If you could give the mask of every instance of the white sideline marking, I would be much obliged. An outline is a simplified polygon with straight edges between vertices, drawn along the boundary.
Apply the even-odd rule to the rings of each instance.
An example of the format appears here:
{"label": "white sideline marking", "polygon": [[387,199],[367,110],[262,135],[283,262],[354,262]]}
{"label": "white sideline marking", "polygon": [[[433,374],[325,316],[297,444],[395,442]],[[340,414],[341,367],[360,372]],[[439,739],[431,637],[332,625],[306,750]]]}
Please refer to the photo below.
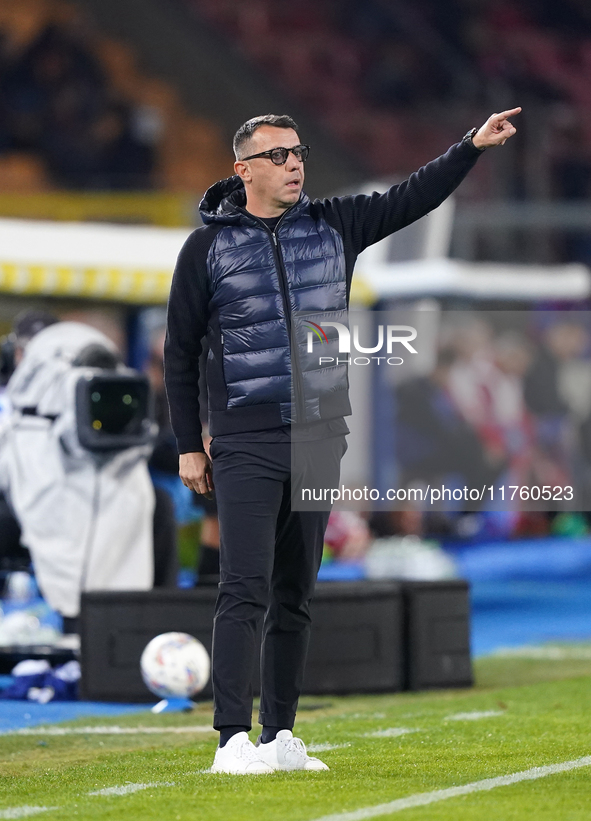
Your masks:
{"label": "white sideline marking", "polygon": [[63,736],[70,735],[85,735],[89,734],[106,735],[164,734],[214,733],[213,728],[208,726],[154,727],[124,727],[108,726],[70,727],[44,727],[22,728],[17,730],[0,733],[2,735],[22,735],[26,736],[37,735]]}
{"label": "white sideline marking", "polygon": [[52,810],[59,809],[56,807],[45,807],[23,806],[22,807],[10,808],[4,810],[0,810],[0,819],[16,819],[34,815]]}
{"label": "white sideline marking", "polygon": [[316,821],[362,821],[366,819],[389,814],[416,807],[427,805],[458,796],[489,790],[502,786],[506,786],[523,781],[535,780],[543,777],[584,767],[591,766],[591,755],[576,760],[540,767],[535,767],[528,770],[504,776],[486,779],[461,786],[413,795],[387,803],[359,809],[354,811],[338,813],[313,820]]}
{"label": "white sideline marking", "polygon": [[505,711],[483,711],[481,712],[471,712],[459,713],[448,716],[443,720],[450,721],[478,720],[493,717],[503,716]]}
{"label": "white sideline marking", "polygon": [[322,743],[306,745],[307,751],[312,752],[322,752],[329,751],[335,749],[343,748],[351,746],[350,742],[345,743],[339,743],[335,744],[327,743]]}
{"label": "white sideline marking", "polygon": [[157,788],[167,786],[175,786],[174,783],[162,782],[155,782],[151,783],[130,783],[120,786],[106,788],[96,791],[89,792],[88,795],[93,796],[118,796],[130,794],[150,788]]}
{"label": "white sideline marking", "polygon": [[365,737],[382,738],[398,737],[404,735],[420,731],[416,729],[404,728],[387,728],[389,729],[380,730],[364,734]]}
{"label": "white sideline marking", "polygon": [[497,649],[492,655],[495,657],[511,657],[528,659],[551,660],[587,660],[591,659],[591,646],[571,647],[555,646],[549,645],[547,646],[525,646],[513,648],[510,647]]}

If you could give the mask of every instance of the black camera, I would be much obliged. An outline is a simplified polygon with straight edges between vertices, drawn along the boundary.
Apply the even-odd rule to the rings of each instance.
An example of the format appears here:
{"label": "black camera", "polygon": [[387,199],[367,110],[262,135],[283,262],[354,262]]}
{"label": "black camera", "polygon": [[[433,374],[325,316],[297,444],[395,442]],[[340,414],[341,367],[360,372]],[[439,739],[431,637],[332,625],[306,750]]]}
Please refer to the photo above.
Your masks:
{"label": "black camera", "polygon": [[98,374],[80,377],[77,383],[75,392],[77,433],[80,444],[86,449],[96,452],[119,450],[147,444],[153,440],[153,400],[148,380],[144,375],[135,373],[120,373],[108,372],[103,374]]}

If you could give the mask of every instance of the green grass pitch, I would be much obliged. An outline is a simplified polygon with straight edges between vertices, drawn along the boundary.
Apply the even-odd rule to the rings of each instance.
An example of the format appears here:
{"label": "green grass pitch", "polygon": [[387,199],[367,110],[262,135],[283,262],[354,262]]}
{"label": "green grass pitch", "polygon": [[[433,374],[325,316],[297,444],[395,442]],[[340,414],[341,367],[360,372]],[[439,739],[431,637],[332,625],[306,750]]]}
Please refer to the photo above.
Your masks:
{"label": "green grass pitch", "polygon": [[[326,773],[280,773],[256,777],[222,776],[208,773],[217,743],[214,732],[179,732],[179,728],[206,727],[211,721],[211,704],[201,704],[190,714],[139,714],[105,720],[82,719],[63,725],[64,736],[49,732],[0,736],[0,818],[36,817],[50,821],[82,819],[117,821],[314,821],[329,816],[342,816],[344,821],[374,817],[432,821],[522,821],[590,821],[591,809],[591,757],[591,646],[578,647],[552,658],[486,657],[476,663],[477,685],[474,689],[407,694],[302,699],[296,731],[308,745],[325,747],[316,753],[332,768]],[[443,790],[577,760],[578,766],[515,783],[494,783],[492,788],[449,797]],[[413,807],[399,800],[426,793],[436,794],[430,804]],[[86,731],[85,727],[120,727],[116,735]],[[159,728],[159,732],[136,732],[140,728]]]}

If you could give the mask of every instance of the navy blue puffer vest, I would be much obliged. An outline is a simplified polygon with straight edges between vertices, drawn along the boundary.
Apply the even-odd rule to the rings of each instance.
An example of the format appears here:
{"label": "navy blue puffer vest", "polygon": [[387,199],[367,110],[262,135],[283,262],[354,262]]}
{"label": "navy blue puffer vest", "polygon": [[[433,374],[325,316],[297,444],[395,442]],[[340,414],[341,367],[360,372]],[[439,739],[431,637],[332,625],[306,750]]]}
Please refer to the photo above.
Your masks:
{"label": "navy blue puffer vest", "polygon": [[[200,206],[203,223],[219,226],[209,252],[207,264],[211,284],[210,319],[208,330],[209,352],[207,367],[211,435],[263,429],[289,423],[307,423],[350,414],[346,354],[339,355],[336,329],[325,328],[328,341],[320,342],[310,323],[346,322],[347,302],[344,253],[341,235],[322,220],[315,220],[310,213],[310,201],[305,194],[285,213],[272,233],[263,222],[246,212],[244,187],[237,176],[210,187]],[[308,352],[310,338],[314,343],[312,352]]]}

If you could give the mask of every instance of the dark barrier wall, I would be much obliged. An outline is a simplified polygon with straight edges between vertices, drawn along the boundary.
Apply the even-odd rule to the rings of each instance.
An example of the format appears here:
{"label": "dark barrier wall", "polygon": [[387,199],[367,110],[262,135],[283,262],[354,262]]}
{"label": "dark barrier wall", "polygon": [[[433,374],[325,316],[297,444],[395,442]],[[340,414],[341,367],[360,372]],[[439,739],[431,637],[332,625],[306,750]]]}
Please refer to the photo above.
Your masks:
{"label": "dark barrier wall", "polygon": [[[407,688],[467,686],[472,683],[469,646],[468,592],[467,583],[453,582],[407,585],[392,581],[378,582],[328,583],[318,584],[313,607],[313,627],[303,692],[311,694],[378,692],[395,692]],[[144,592],[97,592],[83,594],[81,620],[82,697],[91,700],[150,702],[156,700],[142,682],[139,665],[141,653],[148,642],[158,634],[171,631],[187,632],[199,639],[210,653],[213,615],[217,589],[198,589],[191,590],[155,590]],[[199,697],[210,698],[212,687],[209,683]],[[258,671],[254,683],[258,689]]]}

